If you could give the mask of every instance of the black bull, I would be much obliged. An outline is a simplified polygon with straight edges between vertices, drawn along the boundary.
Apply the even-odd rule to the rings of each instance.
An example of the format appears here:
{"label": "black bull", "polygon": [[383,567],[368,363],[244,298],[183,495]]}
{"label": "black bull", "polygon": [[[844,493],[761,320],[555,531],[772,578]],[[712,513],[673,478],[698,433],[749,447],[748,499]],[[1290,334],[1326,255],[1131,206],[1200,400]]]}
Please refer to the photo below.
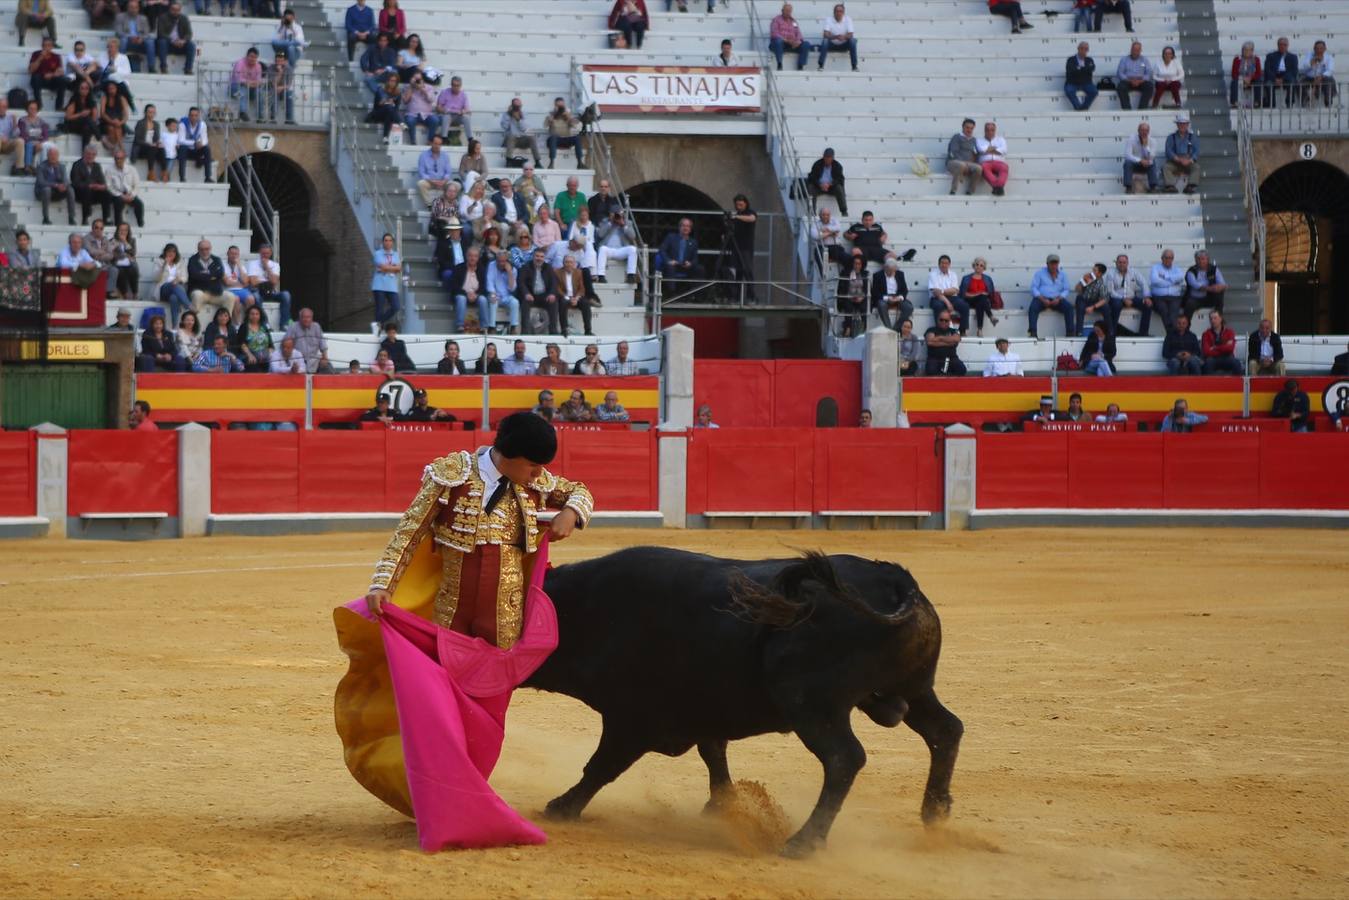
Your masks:
{"label": "black bull", "polygon": [[932,756],[921,812],[929,825],[949,815],[949,786],[964,726],[938,699],[933,688],[941,641],[939,617],[906,569],[890,563],[811,553],[799,558],[751,562],[728,560],[664,548],[638,547],[549,571],[545,588],[557,606],[560,646],[525,685],[575,697],[600,713],[604,724],[599,744],[576,785],[546,806],[549,817],[576,818],[597,792],[649,751],[677,757],[696,745],[709,770],[713,807],[733,788],[726,760],[727,742],[769,732],[794,732],[823,765],[824,785],[810,817],[784,848],[789,855],[805,855],[823,842],[867,754],[849,724],[854,707],[885,728],[904,722],[925,740]]}

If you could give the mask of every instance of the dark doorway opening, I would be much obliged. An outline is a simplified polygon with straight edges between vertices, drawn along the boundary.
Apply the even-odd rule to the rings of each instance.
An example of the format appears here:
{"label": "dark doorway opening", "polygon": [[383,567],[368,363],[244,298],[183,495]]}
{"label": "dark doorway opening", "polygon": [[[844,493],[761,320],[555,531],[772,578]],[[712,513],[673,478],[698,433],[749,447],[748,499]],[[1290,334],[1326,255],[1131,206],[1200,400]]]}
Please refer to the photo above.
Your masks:
{"label": "dark doorway opening", "polygon": [[[692,234],[702,251],[716,251],[720,245],[723,231],[722,207],[712,198],[693,187],[678,182],[661,180],[643,183],[627,191],[629,202],[633,210],[634,224],[648,245],[657,248],[666,235],[678,231],[680,220],[686,216],[692,220]],[[711,257],[704,263],[710,265]]]}
{"label": "dark doorway opening", "polygon": [[1275,284],[1275,313],[1278,330],[1288,333],[1320,334],[1349,332],[1349,304],[1342,295],[1349,286],[1349,176],[1332,165],[1314,161],[1300,161],[1280,168],[1266,178],[1259,191],[1266,227],[1266,279]]}

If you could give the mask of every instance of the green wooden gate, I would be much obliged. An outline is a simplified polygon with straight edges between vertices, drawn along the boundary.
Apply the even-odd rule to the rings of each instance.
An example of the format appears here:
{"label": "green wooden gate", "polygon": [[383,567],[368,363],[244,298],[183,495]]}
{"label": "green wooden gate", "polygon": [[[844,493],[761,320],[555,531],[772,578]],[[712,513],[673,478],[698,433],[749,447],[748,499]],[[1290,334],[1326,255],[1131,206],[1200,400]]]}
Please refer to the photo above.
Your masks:
{"label": "green wooden gate", "polygon": [[5,365],[0,373],[0,425],[9,428],[24,428],[49,421],[64,428],[105,428],[111,426],[107,419],[107,377],[114,369],[100,365],[11,363]]}

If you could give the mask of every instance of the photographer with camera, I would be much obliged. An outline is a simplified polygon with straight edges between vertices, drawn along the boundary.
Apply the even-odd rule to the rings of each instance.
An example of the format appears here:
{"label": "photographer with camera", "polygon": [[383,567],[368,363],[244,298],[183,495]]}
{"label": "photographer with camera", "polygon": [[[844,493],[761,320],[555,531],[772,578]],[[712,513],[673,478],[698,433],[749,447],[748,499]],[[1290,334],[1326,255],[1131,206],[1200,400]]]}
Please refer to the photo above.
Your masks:
{"label": "photographer with camera", "polygon": [[[724,213],[726,230],[718,274],[726,273],[731,280],[750,283],[754,281],[753,263],[757,214],[750,206],[748,199],[744,194],[737,194],[733,200],[733,209]],[[752,301],[756,298],[752,283],[745,296]]]}
{"label": "photographer with camera", "polygon": [[515,97],[501,117],[500,126],[503,136],[503,145],[506,151],[508,167],[512,155],[511,151],[517,149],[529,149],[535,166],[541,165],[540,153],[536,137],[530,133],[525,123],[521,97]]}

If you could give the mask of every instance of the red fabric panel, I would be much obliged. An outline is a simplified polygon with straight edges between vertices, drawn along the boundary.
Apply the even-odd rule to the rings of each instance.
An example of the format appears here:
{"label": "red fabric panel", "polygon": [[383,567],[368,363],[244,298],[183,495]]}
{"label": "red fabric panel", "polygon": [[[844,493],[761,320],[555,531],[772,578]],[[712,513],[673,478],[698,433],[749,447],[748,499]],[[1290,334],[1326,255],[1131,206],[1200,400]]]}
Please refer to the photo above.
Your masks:
{"label": "red fabric panel", "polygon": [[584,482],[595,497],[597,510],[647,511],[658,509],[657,463],[654,431],[567,431],[559,433],[559,452],[557,462],[549,468],[569,479]]}
{"label": "red fabric panel", "polygon": [[937,455],[938,432],[933,429],[816,429],[814,433],[814,511],[940,511],[942,474]]}
{"label": "red fabric panel", "polygon": [[814,427],[816,422],[816,405],[823,397],[833,397],[838,405],[839,425],[852,426],[857,423],[861,408],[861,371],[859,361],[823,360],[777,360],[774,364],[774,392],[773,425],[777,427]]}
{"label": "red fabric panel", "polygon": [[695,430],[689,444],[687,511],[696,515],[711,511],[811,511],[813,506],[813,439],[811,431],[757,428]]}
{"label": "red fabric panel", "polygon": [[1108,508],[1161,509],[1166,505],[1161,474],[1163,466],[1163,442],[1157,434],[1118,432],[1076,432],[1068,436],[1068,506],[1074,508]]}
{"label": "red fabric panel", "polygon": [[694,331],[694,354],[696,358],[718,358],[733,359],[739,356],[740,319],[732,317],[703,317],[699,316],[687,317],[664,315],[662,319],[662,327],[667,328],[676,324],[682,324]]}
{"label": "red fabric panel", "polygon": [[[694,360],[694,409],[705,403],[711,405],[714,422],[721,426],[768,427],[773,424],[775,383],[773,362],[758,360]],[[812,411],[811,425],[814,420]]]}
{"label": "red fabric panel", "polygon": [[1349,509],[1349,433],[1293,434],[1262,433],[1257,436],[1260,443],[1260,507],[1277,509]]}
{"label": "red fabric panel", "polygon": [[310,431],[299,433],[299,511],[304,512],[354,512],[387,511],[385,451],[386,433],[350,431]]}
{"label": "red fabric panel", "polygon": [[32,516],[36,514],[36,440],[34,432],[0,432],[0,516]]}
{"label": "red fabric panel", "polygon": [[212,433],[212,485],[211,512],[218,514],[294,513],[299,511],[299,431],[277,431],[269,432],[218,430]]}
{"label": "red fabric panel", "polygon": [[178,436],[175,432],[76,430],[69,432],[68,514],[74,516],[89,513],[162,512],[172,517],[178,516]]}
{"label": "red fabric panel", "polygon": [[1163,481],[1167,508],[1230,509],[1248,509],[1257,507],[1260,499],[1259,450],[1262,435],[1258,433],[1214,434],[1197,433],[1183,434],[1161,434],[1164,443]]}
{"label": "red fabric panel", "polygon": [[384,431],[382,435],[385,439],[383,455],[385,470],[385,500],[383,510],[401,512],[410,504],[421,484],[425,467],[437,458],[462,450],[473,450],[481,444],[490,443],[493,436],[474,432],[406,432]]}
{"label": "red fabric panel", "polygon": [[1068,504],[1068,433],[1010,434],[980,433],[977,438],[976,508],[983,509],[1026,508],[1065,508]]}

